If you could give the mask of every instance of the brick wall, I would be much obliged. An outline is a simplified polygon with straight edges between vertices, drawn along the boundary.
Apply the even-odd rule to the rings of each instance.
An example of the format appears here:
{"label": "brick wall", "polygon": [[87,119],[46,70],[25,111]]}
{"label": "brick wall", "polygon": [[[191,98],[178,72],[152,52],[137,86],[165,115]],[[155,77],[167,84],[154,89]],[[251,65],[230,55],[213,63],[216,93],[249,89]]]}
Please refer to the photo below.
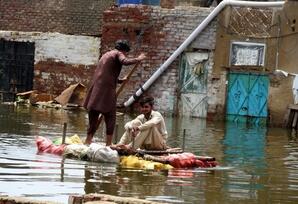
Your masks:
{"label": "brick wall", "polygon": [[202,0],[176,0],[176,6],[199,6],[201,1]]}
{"label": "brick wall", "polygon": [[75,66],[70,64],[66,64],[62,62],[58,62],[47,60],[48,61],[43,61],[36,64],[34,68],[34,90],[37,90],[43,93],[48,93],[57,96],[65,89],[71,85],[79,82],[87,86],[90,81],[93,72],[94,72],[96,65],[77,65]]}
{"label": "brick wall", "polygon": [[[139,85],[143,85],[152,75],[168,58],[199,24],[211,11],[207,8],[193,7],[175,7],[175,9],[164,9],[159,7],[137,6],[129,6],[111,9],[104,12],[104,17],[101,52],[104,53],[112,47],[115,40],[122,38],[129,39],[133,48],[129,56],[136,56],[141,52],[146,52],[147,58],[141,65],[124,91],[119,97],[118,102],[125,102],[139,87]],[[173,113],[176,104],[177,94],[176,94],[179,78],[179,59],[176,59],[154,83],[145,94],[153,95],[157,100],[157,108],[162,111],[168,113]],[[215,29],[211,29],[207,28],[202,34],[215,38]],[[124,69],[122,75],[128,70]],[[216,25],[212,22],[211,27]],[[214,39],[209,42],[214,43]],[[208,32],[213,32],[212,35]],[[198,49],[201,47],[197,45]],[[214,47],[213,45],[208,47]]]}
{"label": "brick wall", "polygon": [[0,0],[0,30],[24,31],[30,32],[34,31],[43,32],[57,32],[67,34],[89,35],[100,36],[101,32],[102,16],[102,12],[116,1],[112,0],[41,0]]}

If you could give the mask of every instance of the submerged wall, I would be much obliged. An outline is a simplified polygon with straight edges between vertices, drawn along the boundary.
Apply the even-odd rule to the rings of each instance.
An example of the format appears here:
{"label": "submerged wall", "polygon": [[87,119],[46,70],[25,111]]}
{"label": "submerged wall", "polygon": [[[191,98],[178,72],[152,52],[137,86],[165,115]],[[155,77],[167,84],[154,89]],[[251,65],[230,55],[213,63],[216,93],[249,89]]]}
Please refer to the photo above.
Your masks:
{"label": "submerged wall", "polygon": [[[224,93],[225,97],[217,97],[223,99],[216,102],[221,105],[223,114],[227,103],[227,83],[223,79],[228,76],[229,71],[238,71],[242,73],[253,73],[266,74],[269,79],[269,86],[267,102],[269,123],[273,125],[282,125],[284,120],[288,105],[294,103],[292,89],[294,75],[283,76],[275,71],[279,69],[290,73],[297,74],[297,47],[295,43],[298,39],[297,32],[296,19],[298,19],[297,8],[298,10],[298,2],[292,1],[287,1],[283,8],[268,8],[264,9],[250,8],[237,8],[229,7],[224,10],[221,15],[217,32],[217,39],[213,72],[213,76],[218,76],[222,81],[222,85],[218,94],[221,95]],[[237,67],[230,66],[230,45],[234,41],[257,43],[264,43],[266,47],[265,52],[265,57],[264,66],[256,67],[247,66]]]}
{"label": "submerged wall", "polygon": [[[240,42],[257,43],[266,43],[266,38],[270,37],[270,33],[272,18],[272,9],[263,9],[243,7],[226,7],[220,14],[218,17],[219,21],[218,24],[215,54],[215,58],[212,75],[218,81],[218,90],[213,105],[217,107],[216,111],[209,112],[216,118],[224,120],[226,113],[227,98],[228,76],[229,72],[234,71],[245,73],[253,72],[264,73],[270,66],[261,67],[245,66],[231,66],[230,62],[231,56],[231,43],[236,41]],[[268,59],[266,55],[265,60]],[[266,66],[267,62],[265,62]]]}
{"label": "submerged wall", "polygon": [[271,115],[271,123],[279,125],[283,124],[285,115],[286,115],[288,105],[294,103],[293,89],[293,82],[295,77],[298,73],[298,45],[297,47],[298,37],[297,33],[298,29],[298,1],[287,1],[284,5],[283,9],[276,12],[275,13],[272,24],[275,25],[272,34],[273,38],[269,40],[268,45],[273,49],[269,50],[270,54],[270,60],[272,63],[272,68],[282,70],[290,74],[288,76],[284,76],[279,74],[273,74],[271,77],[270,98],[269,103],[269,108]]}

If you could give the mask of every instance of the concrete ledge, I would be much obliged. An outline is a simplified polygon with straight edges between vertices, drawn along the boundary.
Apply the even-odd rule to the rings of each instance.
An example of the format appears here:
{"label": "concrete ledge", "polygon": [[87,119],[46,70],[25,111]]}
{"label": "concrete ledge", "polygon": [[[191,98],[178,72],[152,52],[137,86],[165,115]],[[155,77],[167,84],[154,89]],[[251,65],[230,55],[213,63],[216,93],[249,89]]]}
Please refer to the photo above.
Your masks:
{"label": "concrete ledge", "polygon": [[158,202],[154,202],[141,199],[134,198],[130,197],[121,197],[103,194],[88,194],[84,195],[73,195],[69,196],[68,204],[81,204],[85,203],[92,204],[104,204],[102,203],[109,204],[161,204]]}
{"label": "concrete ledge", "polygon": [[[158,202],[148,201],[143,199],[139,199],[130,197],[123,197],[115,196],[104,194],[88,194],[84,195],[70,195],[68,200],[68,204],[162,204]],[[20,197],[8,196],[1,195],[0,198],[0,204],[63,204],[61,203],[48,201],[44,201],[36,200],[24,197]]]}
{"label": "concrete ledge", "polygon": [[27,198],[23,197],[19,197],[5,196],[0,196],[0,204],[62,204],[62,203],[46,201],[41,201]]}

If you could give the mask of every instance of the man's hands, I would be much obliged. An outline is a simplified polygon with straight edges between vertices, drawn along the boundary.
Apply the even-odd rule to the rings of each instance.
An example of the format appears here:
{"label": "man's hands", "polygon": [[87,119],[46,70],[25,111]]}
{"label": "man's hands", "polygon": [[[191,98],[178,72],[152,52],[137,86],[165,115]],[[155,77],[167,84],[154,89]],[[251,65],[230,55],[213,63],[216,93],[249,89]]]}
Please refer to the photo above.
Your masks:
{"label": "man's hands", "polygon": [[131,147],[130,149],[129,145],[119,144],[114,144],[110,146],[110,148],[119,152],[120,151],[127,151],[127,152],[131,151]]}
{"label": "man's hands", "polygon": [[147,56],[143,53],[142,53],[136,58],[140,61],[141,61],[145,59],[146,57]]}
{"label": "man's hands", "polygon": [[139,127],[132,127],[131,131],[132,135],[131,133],[132,137],[136,137],[140,130]]}
{"label": "man's hands", "polygon": [[114,144],[109,147],[114,150],[123,149],[127,149],[128,148],[127,145],[121,144]]}
{"label": "man's hands", "polygon": [[124,77],[120,79],[118,77],[118,83],[121,84],[124,82],[126,82],[128,80],[127,76],[124,76]]}

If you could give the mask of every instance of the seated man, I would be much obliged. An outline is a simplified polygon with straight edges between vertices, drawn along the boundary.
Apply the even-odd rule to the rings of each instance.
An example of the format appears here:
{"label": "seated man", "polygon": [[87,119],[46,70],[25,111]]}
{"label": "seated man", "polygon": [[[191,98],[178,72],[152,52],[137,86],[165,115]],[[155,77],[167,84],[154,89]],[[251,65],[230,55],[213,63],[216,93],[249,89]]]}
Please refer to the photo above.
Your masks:
{"label": "seated man", "polygon": [[126,147],[134,149],[138,149],[138,148],[150,150],[163,150],[167,149],[166,142],[167,136],[167,132],[164,119],[162,115],[158,112],[153,110],[154,99],[151,97],[145,97],[140,100],[140,110],[142,114],[138,116],[133,120],[125,124],[124,128],[126,130],[119,142],[118,145],[126,145]]}

